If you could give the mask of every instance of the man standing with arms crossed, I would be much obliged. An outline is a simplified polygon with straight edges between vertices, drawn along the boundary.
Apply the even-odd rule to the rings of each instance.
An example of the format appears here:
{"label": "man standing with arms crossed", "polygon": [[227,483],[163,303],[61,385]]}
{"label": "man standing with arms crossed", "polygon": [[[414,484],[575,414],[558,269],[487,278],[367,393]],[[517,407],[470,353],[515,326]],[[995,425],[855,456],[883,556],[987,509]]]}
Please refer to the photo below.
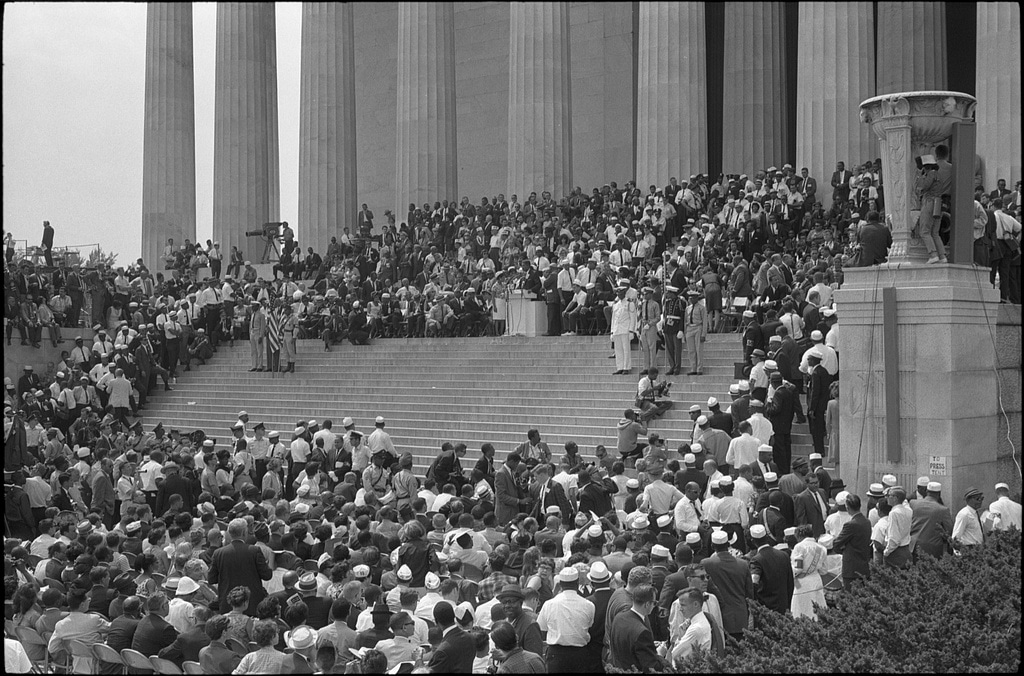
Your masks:
{"label": "man standing with arms crossed", "polygon": [[701,300],[701,293],[691,290],[688,294],[691,304],[685,311],[683,335],[691,359],[692,369],[686,375],[703,375],[702,355],[703,351],[703,345],[706,340],[708,325],[707,311]]}

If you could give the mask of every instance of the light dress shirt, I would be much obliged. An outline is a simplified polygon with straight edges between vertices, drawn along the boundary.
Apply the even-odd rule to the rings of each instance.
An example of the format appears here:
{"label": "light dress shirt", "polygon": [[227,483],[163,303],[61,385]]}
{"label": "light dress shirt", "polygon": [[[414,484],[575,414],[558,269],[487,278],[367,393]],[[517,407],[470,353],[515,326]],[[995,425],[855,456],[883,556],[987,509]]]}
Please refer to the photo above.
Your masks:
{"label": "light dress shirt", "polygon": [[887,556],[897,549],[898,547],[909,546],[911,539],[912,510],[906,502],[894,507],[891,511],[889,517],[889,525],[886,540],[884,555]]}
{"label": "light dress shirt", "polygon": [[968,504],[957,513],[954,524],[952,536],[953,540],[963,545],[983,545],[984,539],[980,516],[977,511]]}
{"label": "light dress shirt", "polygon": [[593,625],[595,614],[595,606],[592,602],[582,597],[574,590],[564,590],[543,605],[537,617],[537,622],[541,631],[546,633],[546,644],[553,645],[580,647],[586,646],[590,639],[589,629]]}

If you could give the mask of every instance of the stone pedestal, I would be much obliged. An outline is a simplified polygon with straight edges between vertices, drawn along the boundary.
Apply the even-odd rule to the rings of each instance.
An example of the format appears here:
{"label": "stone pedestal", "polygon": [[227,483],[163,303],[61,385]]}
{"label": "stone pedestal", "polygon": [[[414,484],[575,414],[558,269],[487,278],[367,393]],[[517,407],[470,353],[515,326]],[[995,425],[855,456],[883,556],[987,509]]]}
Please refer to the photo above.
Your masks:
{"label": "stone pedestal", "polygon": [[879,94],[911,90],[945,89],[947,85],[947,63],[945,2],[886,2],[878,2],[877,90]]}
{"label": "stone pedestal", "polygon": [[999,177],[1006,180],[1008,189],[1012,190],[1016,182],[1021,179],[1021,30],[1019,5],[1014,2],[977,3],[976,94],[979,103],[977,111],[977,151],[983,162],[983,184],[987,193],[996,189]]}
{"label": "stone pedestal", "polygon": [[506,195],[517,194],[522,202],[535,190],[539,196],[547,189],[556,201],[570,192],[572,185],[571,81],[570,66],[569,2],[547,2],[537,3],[513,2],[510,6],[509,57],[508,162]]}
{"label": "stone pedestal", "polygon": [[146,74],[143,166],[142,259],[153,273],[164,270],[163,251],[168,239],[173,238],[175,247],[181,246],[186,238],[195,241],[196,233],[195,125],[192,5],[185,3],[150,3],[147,7]]}
{"label": "stone pedestal", "polygon": [[786,153],[788,132],[786,92],[784,9],[782,2],[727,2],[725,12],[724,65],[723,157],[722,172],[741,174],[764,169],[771,165],[782,166],[787,160]]}
{"label": "stone pedestal", "polygon": [[269,103],[268,48],[267,43],[273,5],[261,3],[217,3],[217,22],[215,93],[213,239],[220,242],[226,260],[233,246],[238,246],[247,260],[260,261],[264,243],[261,238],[248,238],[245,232],[261,229],[264,223],[271,221],[271,134],[268,112],[273,106]]}
{"label": "stone pedestal", "polygon": [[304,246],[312,246],[316,251],[325,252],[332,236],[339,236],[347,226],[351,234],[356,232],[357,198],[356,125],[354,58],[353,9],[351,4],[320,3],[303,3],[299,139],[299,186],[297,239]]}
{"label": "stone pedestal", "polygon": [[858,122],[857,104],[875,93],[874,25],[872,2],[801,2],[799,6],[799,39],[797,61],[796,168],[808,167],[810,175],[826,183],[838,161],[844,161],[847,167],[852,168],[876,157],[870,132]]}
{"label": "stone pedestal", "polygon": [[458,204],[455,87],[455,67],[454,10],[452,2],[400,2],[398,21],[396,172],[395,214],[406,214],[409,202],[419,205],[447,199]]}
{"label": "stone pedestal", "polygon": [[846,268],[843,288],[835,293],[840,322],[840,475],[852,491],[862,494],[885,473],[895,474],[902,485],[913,492],[917,476],[927,475],[944,485],[944,496],[954,513],[965,504],[961,496],[968,486],[977,486],[988,493],[1000,477],[997,459],[997,432],[1000,428],[997,376],[997,320],[1000,310],[998,292],[990,287],[987,269],[958,265]]}
{"label": "stone pedestal", "polygon": [[685,180],[692,174],[706,172],[708,168],[705,23],[705,4],[701,2],[641,2],[639,6],[637,101],[637,130],[636,177],[638,186],[663,185],[673,176]]}
{"label": "stone pedestal", "polygon": [[957,92],[941,91],[897,92],[872,98],[860,103],[860,120],[870,126],[880,141],[879,154],[882,160],[885,189],[886,221],[892,231],[893,243],[889,253],[889,264],[896,265],[908,262],[924,262],[929,257],[921,240],[912,236],[920,205],[915,193],[915,185],[918,172],[914,159],[925,154],[933,154],[936,145],[947,141],[953,133],[954,122],[972,119],[976,102],[974,97]]}

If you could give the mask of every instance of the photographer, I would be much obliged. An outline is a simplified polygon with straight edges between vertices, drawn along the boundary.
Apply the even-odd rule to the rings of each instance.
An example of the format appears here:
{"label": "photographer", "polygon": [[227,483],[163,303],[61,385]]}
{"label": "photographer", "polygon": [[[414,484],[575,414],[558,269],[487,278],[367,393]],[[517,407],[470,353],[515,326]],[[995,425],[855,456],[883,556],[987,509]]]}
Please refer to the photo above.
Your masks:
{"label": "photographer", "polygon": [[640,421],[646,422],[654,418],[659,417],[672,408],[674,402],[660,397],[667,397],[672,383],[665,381],[658,381],[659,370],[652,366],[638,382],[637,395],[635,406],[641,409]]}

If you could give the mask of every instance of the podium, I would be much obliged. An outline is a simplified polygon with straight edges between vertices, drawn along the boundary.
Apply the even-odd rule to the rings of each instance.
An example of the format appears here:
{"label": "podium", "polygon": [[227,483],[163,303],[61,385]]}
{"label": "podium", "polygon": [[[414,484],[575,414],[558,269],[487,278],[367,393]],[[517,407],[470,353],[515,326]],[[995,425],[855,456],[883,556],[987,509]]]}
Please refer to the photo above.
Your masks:
{"label": "podium", "polygon": [[535,300],[535,294],[521,290],[511,290],[506,305],[506,336],[522,336],[533,337],[546,334],[548,329],[547,322],[547,307],[546,302]]}

